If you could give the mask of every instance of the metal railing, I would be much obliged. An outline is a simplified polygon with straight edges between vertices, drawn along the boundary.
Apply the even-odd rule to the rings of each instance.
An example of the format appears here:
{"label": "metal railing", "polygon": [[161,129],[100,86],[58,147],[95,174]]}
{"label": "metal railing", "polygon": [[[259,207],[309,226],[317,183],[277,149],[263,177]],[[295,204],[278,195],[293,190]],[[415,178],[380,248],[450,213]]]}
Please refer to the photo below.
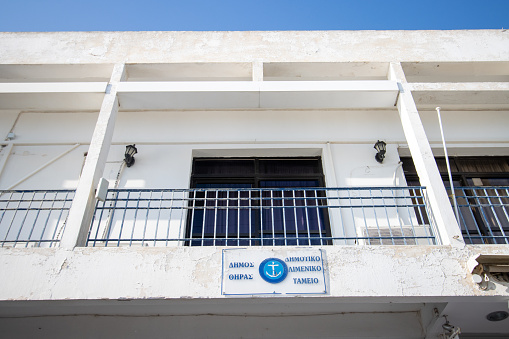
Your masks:
{"label": "metal railing", "polygon": [[429,210],[424,187],[350,187],[346,188],[241,189],[110,189],[106,201],[97,203],[88,237],[87,246],[245,246],[325,245],[338,244],[396,245],[435,244],[439,243],[432,216]]}
{"label": "metal railing", "polygon": [[50,247],[57,246],[65,226],[65,223],[72,200],[74,195],[75,190],[4,190],[0,192],[0,247]]}
{"label": "metal railing", "polygon": [[464,240],[468,244],[509,244],[509,187],[487,187],[483,186],[475,187],[455,187],[456,199],[458,205],[459,221]]}

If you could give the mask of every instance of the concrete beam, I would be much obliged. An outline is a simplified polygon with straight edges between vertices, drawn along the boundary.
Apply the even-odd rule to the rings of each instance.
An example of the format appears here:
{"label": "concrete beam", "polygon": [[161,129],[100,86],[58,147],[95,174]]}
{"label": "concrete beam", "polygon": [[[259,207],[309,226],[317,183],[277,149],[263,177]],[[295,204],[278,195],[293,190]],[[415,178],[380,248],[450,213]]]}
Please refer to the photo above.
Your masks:
{"label": "concrete beam", "polygon": [[426,188],[429,201],[442,244],[456,246],[465,246],[459,226],[457,222],[437,166],[421,120],[411,93],[410,87],[405,78],[403,70],[400,63],[390,63],[389,79],[398,81],[399,93],[397,105],[403,129],[414,164],[421,183]]}
{"label": "concrete beam", "polygon": [[71,249],[77,246],[84,246],[94,211],[95,203],[95,189],[103,172],[111,142],[119,106],[117,96],[117,90],[119,82],[125,77],[125,64],[119,64],[114,66],[109,85],[105,95],[92,138],[84,166],[69,213],[65,230],[61,241],[60,246],[64,248]]}
{"label": "concrete beam", "polygon": [[30,93],[104,93],[108,84],[107,82],[42,82],[40,83],[0,83],[0,94]]}
{"label": "concrete beam", "polygon": [[408,83],[409,88],[412,92],[423,91],[452,91],[456,92],[467,91],[469,92],[474,91],[509,91],[509,82],[446,82],[439,82],[437,83]]}
{"label": "concrete beam", "polygon": [[239,81],[195,82],[124,82],[119,85],[119,96],[123,109],[259,109],[302,109],[373,108],[388,107],[392,108],[397,97],[398,89],[396,82],[385,80],[375,80],[371,81]]}

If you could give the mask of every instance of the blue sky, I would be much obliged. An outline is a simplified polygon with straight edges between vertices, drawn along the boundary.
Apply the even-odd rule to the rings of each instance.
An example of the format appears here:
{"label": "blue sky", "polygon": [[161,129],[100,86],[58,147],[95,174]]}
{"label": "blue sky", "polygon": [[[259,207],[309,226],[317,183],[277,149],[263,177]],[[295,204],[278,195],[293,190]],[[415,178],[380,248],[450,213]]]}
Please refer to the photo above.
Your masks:
{"label": "blue sky", "polygon": [[292,0],[177,0],[123,0],[0,0],[0,31],[102,31],[187,30],[349,30],[411,29],[494,29],[509,28],[509,0],[418,0],[349,0]]}

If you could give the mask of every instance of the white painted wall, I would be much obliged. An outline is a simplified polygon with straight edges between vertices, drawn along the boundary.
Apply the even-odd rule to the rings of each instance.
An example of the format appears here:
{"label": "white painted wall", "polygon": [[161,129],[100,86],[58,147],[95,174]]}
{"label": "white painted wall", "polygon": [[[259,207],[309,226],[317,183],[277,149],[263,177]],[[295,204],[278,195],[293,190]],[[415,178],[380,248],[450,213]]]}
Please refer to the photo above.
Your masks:
{"label": "white painted wall", "polygon": [[[455,111],[441,110],[442,121],[444,130],[444,135],[447,142],[454,143],[465,143],[470,144],[491,142],[505,144],[506,148],[509,143],[509,133],[508,129],[509,123],[509,111],[505,110],[495,111]],[[437,114],[437,111],[420,110],[419,112],[430,143],[441,143],[441,138]],[[509,149],[506,154],[509,155]]]}
{"label": "white painted wall", "polygon": [[[406,184],[399,161],[398,147],[407,145],[396,110],[352,111],[191,111],[119,112],[111,147],[103,176],[110,181],[110,188],[189,188],[192,160],[196,156],[322,156],[327,186],[349,187],[366,186],[402,186]],[[20,113],[15,126],[16,112],[6,112],[2,117],[16,134],[15,145],[0,177],[0,187],[5,189],[15,184],[22,178],[78,143],[83,144],[13,188],[17,189],[74,189],[77,184],[97,115],[96,113]],[[459,143],[471,142],[469,132],[477,131],[477,141],[499,143],[507,138],[504,127],[508,116],[499,112],[483,112],[482,119],[470,112],[447,112],[446,129],[448,136]],[[331,213],[332,229],[335,235],[361,236],[365,230],[355,229],[352,214],[350,210],[342,210],[341,217],[335,212]],[[136,143],[138,149],[135,166],[123,168],[122,163],[125,145]],[[373,143],[379,139],[388,141],[387,156],[383,164],[375,162]],[[435,115],[425,111],[422,115],[432,141],[436,141],[437,126],[433,126]],[[398,220],[394,210],[388,217],[404,225],[410,224],[416,220]],[[479,130],[481,119],[491,128]],[[461,124],[455,124],[454,118],[461,118],[463,114],[469,119],[461,119]],[[178,238],[180,225],[170,231]],[[180,219],[179,215],[173,214],[172,219]],[[117,215],[114,225],[121,221]],[[329,141],[331,153],[326,150]]]}
{"label": "white painted wall", "polygon": [[[11,141],[14,145],[0,177],[0,189],[12,188],[17,189],[75,189],[84,161],[84,155],[87,151],[97,115],[96,113],[30,113],[26,112],[18,114],[10,111],[1,111],[0,116],[0,125],[6,131],[4,135],[11,131],[15,134],[15,138]],[[15,184],[21,179],[40,168],[71,149],[71,151],[31,176],[21,183]],[[0,157],[7,157],[7,151],[2,151]]]}

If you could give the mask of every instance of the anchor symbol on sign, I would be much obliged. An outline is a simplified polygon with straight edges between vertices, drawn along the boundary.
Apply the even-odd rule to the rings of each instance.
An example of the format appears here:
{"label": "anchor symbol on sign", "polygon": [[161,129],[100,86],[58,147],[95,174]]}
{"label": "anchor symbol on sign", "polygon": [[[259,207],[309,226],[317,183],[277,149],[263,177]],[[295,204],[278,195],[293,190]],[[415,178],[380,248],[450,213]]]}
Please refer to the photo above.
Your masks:
{"label": "anchor symbol on sign", "polygon": [[272,277],[270,278],[275,278],[281,275],[282,273],[282,271],[277,272],[277,274],[276,275],[275,267],[278,267],[279,265],[273,261],[272,261],[270,265],[266,265],[272,267],[272,274],[266,271],[267,276]]}

